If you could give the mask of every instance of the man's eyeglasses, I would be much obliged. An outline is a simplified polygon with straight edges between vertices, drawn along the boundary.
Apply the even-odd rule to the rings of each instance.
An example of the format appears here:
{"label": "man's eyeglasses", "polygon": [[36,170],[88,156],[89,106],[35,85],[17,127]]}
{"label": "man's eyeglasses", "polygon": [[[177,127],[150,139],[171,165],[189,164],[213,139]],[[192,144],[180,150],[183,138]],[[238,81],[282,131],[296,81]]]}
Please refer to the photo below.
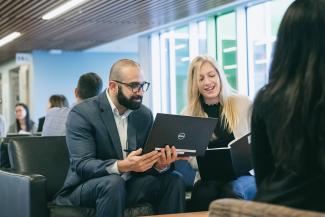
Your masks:
{"label": "man's eyeglasses", "polygon": [[143,92],[146,92],[148,89],[150,85],[150,83],[145,81],[141,83],[139,82],[135,82],[125,83],[120,81],[114,80],[113,81],[118,83],[121,84],[128,86],[130,89],[131,87],[132,92],[135,93],[139,92],[142,89]]}

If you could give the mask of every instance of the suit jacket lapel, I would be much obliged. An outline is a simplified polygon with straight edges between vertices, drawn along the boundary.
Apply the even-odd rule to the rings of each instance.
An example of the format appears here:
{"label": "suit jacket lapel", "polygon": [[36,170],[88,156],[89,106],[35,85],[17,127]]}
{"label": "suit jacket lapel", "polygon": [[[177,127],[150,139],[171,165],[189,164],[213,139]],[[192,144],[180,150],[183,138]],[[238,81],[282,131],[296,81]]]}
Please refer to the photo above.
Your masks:
{"label": "suit jacket lapel", "polygon": [[132,116],[133,118],[132,112],[128,117],[128,126],[127,133],[128,141],[127,139],[128,143],[128,149],[134,150],[137,149],[137,142],[136,127],[134,126],[135,122],[133,121],[132,120]]}
{"label": "suit jacket lapel", "polygon": [[122,148],[121,149],[120,139],[113,114],[112,109],[108,101],[106,94],[106,89],[104,92],[99,95],[99,105],[101,113],[101,116],[105,125],[109,135],[112,140],[115,150],[119,159],[123,159]]}

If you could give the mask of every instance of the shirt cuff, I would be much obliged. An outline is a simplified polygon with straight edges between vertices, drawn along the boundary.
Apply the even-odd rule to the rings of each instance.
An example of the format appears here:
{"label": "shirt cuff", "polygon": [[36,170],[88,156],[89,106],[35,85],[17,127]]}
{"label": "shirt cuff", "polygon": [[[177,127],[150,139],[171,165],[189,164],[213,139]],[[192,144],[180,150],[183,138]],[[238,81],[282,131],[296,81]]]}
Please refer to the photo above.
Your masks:
{"label": "shirt cuff", "polygon": [[154,168],[157,172],[162,173],[166,171],[170,168],[170,165],[169,165],[163,169],[161,169],[161,170],[157,168],[154,166]]}
{"label": "shirt cuff", "polygon": [[121,174],[118,169],[117,162],[117,160],[115,163],[106,167],[106,171],[110,174]]}

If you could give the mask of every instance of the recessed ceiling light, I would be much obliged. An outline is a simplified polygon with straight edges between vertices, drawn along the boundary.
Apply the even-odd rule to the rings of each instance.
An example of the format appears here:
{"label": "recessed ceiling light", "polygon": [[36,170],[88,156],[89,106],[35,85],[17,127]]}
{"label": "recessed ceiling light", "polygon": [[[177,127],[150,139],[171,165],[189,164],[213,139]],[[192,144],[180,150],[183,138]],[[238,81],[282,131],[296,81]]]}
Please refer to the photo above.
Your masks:
{"label": "recessed ceiling light", "polygon": [[62,52],[62,50],[60,49],[53,49],[49,50],[49,53],[54,54],[61,54]]}
{"label": "recessed ceiling light", "polygon": [[12,41],[17,38],[22,34],[18,32],[14,32],[0,39],[0,47]]}
{"label": "recessed ceiling light", "polygon": [[61,5],[54,9],[42,16],[42,19],[47,20],[54,18],[74,8],[87,1],[89,0],[71,0]]}

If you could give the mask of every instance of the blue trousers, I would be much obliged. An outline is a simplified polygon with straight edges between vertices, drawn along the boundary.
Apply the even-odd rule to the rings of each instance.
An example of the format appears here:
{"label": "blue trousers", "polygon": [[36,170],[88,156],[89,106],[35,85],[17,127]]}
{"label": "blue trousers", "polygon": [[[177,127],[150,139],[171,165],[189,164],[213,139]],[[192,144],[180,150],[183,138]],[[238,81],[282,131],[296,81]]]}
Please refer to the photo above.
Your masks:
{"label": "blue trousers", "polygon": [[89,180],[75,189],[67,198],[71,204],[75,206],[90,207],[96,208],[96,217],[123,217],[125,208],[141,203],[148,203],[152,204],[157,214],[177,213],[185,211],[185,184],[181,177],[175,173],[167,173],[156,176],[148,175],[134,176],[126,182],[120,175],[109,175]]}
{"label": "blue trousers", "polygon": [[227,197],[227,191],[230,192],[229,197],[234,196],[235,198],[247,200],[251,200],[255,197],[256,193],[256,188],[255,177],[253,176],[241,176],[236,179],[225,184],[224,188],[224,192],[225,191],[223,196]]}
{"label": "blue trousers", "polygon": [[191,200],[190,205],[192,211],[199,211],[208,210],[209,204],[214,200],[222,198],[235,198],[240,199],[251,200],[255,197],[256,191],[255,176],[241,176],[234,180],[225,183],[216,181],[204,181],[200,180],[196,182],[193,188]]}

